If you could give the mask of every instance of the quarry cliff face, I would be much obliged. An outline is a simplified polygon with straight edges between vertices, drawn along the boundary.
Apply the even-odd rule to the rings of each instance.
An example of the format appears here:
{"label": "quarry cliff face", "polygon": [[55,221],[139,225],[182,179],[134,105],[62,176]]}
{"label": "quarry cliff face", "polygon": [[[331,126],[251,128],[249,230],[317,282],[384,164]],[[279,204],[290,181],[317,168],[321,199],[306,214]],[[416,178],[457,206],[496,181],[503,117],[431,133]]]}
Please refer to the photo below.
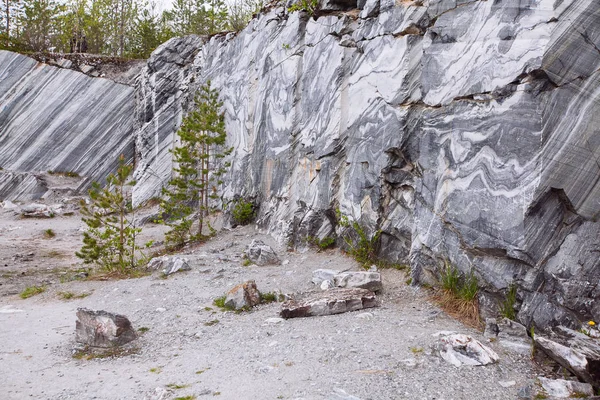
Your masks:
{"label": "quarry cliff face", "polygon": [[[492,313],[510,285],[518,286],[519,321],[542,328],[557,324],[575,326],[578,320],[600,319],[599,290],[600,223],[595,222],[600,210],[600,28],[600,11],[595,0],[504,0],[472,1],[450,0],[410,1],[368,0],[357,4],[327,3],[313,16],[279,7],[257,16],[244,31],[205,38],[194,36],[172,39],[154,52],[139,77],[134,95],[127,85],[109,97],[114,111],[103,118],[100,109],[85,112],[91,119],[121,118],[122,137],[105,131],[110,145],[90,148],[108,149],[108,154],[88,154],[98,160],[116,162],[111,146],[129,147],[134,137],[125,133],[130,125],[135,137],[135,205],[158,195],[171,174],[171,153],[175,132],[192,103],[195,90],[209,79],[222,95],[229,143],[234,149],[222,193],[226,200],[238,197],[254,200],[260,207],[257,225],[283,242],[301,247],[309,235],[323,238],[341,233],[335,217],[336,209],[358,222],[371,234],[381,229],[380,255],[392,261],[410,265],[413,282],[434,283],[445,264],[453,264],[464,273],[474,272],[482,286],[480,299],[483,310]],[[8,156],[6,135],[0,134],[0,167],[21,165]],[[84,159],[91,175],[106,173],[95,168],[95,159]],[[0,78],[0,96],[5,96],[7,86]],[[37,141],[21,148],[38,149]],[[43,168],[59,168],[47,162]]]}
{"label": "quarry cliff face", "polygon": [[314,17],[279,7],[259,16],[242,32],[203,39],[196,37],[170,40],[153,53],[138,85],[137,180],[134,199],[138,204],[156,195],[170,175],[170,153],[174,133],[198,86],[208,80],[221,91],[230,143],[235,149],[223,194],[228,199],[240,196],[260,203],[259,225],[285,242],[300,245],[307,235],[323,237],[336,234],[335,209],[358,221],[371,233],[381,229],[380,255],[410,265],[414,281],[433,283],[446,261],[465,272],[474,271],[484,288],[480,299],[484,310],[493,311],[511,283],[519,287],[520,321],[546,327],[557,323],[575,325],[577,320],[600,319],[598,297],[600,226],[595,220],[599,213],[600,39],[600,10],[594,1],[397,1],[371,0],[357,6],[328,4]]}
{"label": "quarry cliff face", "polygon": [[0,52],[0,199],[19,200],[35,200],[45,195],[49,190],[45,177],[48,171],[76,174],[84,177],[80,189],[87,189],[93,181],[103,182],[108,174],[115,171],[120,153],[131,161],[133,157],[134,88],[106,79],[88,77],[82,73],[43,64],[25,56],[5,51]]}

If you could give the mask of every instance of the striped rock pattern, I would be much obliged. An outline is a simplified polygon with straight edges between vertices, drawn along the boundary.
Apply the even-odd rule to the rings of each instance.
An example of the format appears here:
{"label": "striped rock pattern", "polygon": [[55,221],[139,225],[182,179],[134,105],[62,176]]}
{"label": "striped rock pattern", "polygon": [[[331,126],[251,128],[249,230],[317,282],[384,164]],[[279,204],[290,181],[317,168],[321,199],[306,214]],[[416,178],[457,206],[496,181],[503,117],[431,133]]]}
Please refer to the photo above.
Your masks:
{"label": "striped rock pattern", "polygon": [[360,222],[370,234],[381,229],[380,254],[390,260],[410,264],[414,281],[435,283],[445,259],[465,273],[473,269],[483,287],[480,298],[483,311],[494,312],[509,285],[517,284],[521,323],[542,327],[560,323],[576,326],[578,318],[600,320],[597,283],[600,276],[600,225],[595,222],[600,212],[600,100],[600,10],[594,0],[513,0],[493,1],[433,0],[417,1],[370,0],[359,2],[361,10],[324,11],[313,17],[279,7],[257,17],[243,31],[202,40],[195,37],[170,41],[154,52],[138,86],[138,183],[134,193],[136,204],[157,195],[170,175],[170,157],[173,135],[198,86],[210,79],[222,95],[230,144],[236,148],[223,190],[226,200],[238,196],[254,199],[260,204],[259,225],[283,242],[301,246],[307,236],[322,238],[343,232],[335,221],[335,209]]}
{"label": "striped rock pattern", "polygon": [[[116,170],[119,155],[124,154],[127,160],[132,160],[133,154],[134,88],[105,79],[88,77],[82,73],[41,64],[28,57],[0,50],[0,168],[0,198],[29,200],[43,196],[44,181],[30,174],[25,177],[24,173],[52,171],[63,172],[74,172],[85,178],[81,188],[86,188],[93,181],[103,181],[109,173]],[[15,180],[10,177],[16,174],[22,183],[14,185]]]}

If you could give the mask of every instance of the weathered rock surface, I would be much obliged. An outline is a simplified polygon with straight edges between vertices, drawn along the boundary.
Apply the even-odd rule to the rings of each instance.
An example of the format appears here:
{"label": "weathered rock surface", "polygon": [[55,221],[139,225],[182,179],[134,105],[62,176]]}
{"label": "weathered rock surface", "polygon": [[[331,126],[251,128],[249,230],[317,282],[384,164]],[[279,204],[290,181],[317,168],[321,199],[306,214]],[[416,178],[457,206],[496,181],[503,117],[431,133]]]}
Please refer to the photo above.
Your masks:
{"label": "weathered rock surface", "polygon": [[576,327],[580,318],[600,320],[598,297],[600,226],[595,220],[600,211],[599,197],[597,127],[600,123],[599,80],[600,15],[594,0],[471,2],[432,0],[423,2],[361,1],[358,19],[345,5],[327,1],[326,8],[343,10],[310,19],[306,13],[288,13],[283,6],[260,15],[243,31],[202,40],[196,37],[172,40],[153,53],[138,86],[137,177],[134,200],[137,204],[157,195],[170,175],[172,137],[197,87],[209,79],[222,95],[230,145],[235,148],[223,189],[226,200],[237,196],[260,199],[259,225],[285,243],[300,244],[307,236],[322,237],[335,234],[335,208],[361,223],[369,234],[381,229],[380,254],[395,262],[410,264],[413,281],[434,283],[445,258],[465,273],[474,266],[482,284],[483,311],[491,312],[510,283],[519,285],[520,322],[540,328],[561,324]]}
{"label": "weathered rock surface", "polygon": [[147,268],[150,270],[157,270],[161,269],[164,275],[170,275],[177,272],[183,271],[187,271],[191,270],[188,258],[177,257],[161,256],[151,259],[148,263]]}
{"label": "weathered rock surface", "polygon": [[259,304],[260,302],[260,293],[257,288],[255,281],[247,281],[234,287],[226,293],[225,306],[237,310],[250,308]]}
{"label": "weathered rock surface", "polygon": [[324,281],[333,281],[334,277],[335,276],[340,273],[340,271],[328,269],[317,269],[312,272],[312,280],[310,281],[316,285],[320,285]]}
{"label": "weathered rock surface", "polygon": [[532,340],[528,335],[527,330],[524,326],[517,322],[506,318],[503,318],[498,325],[498,329],[499,331],[497,335],[498,342],[501,346],[511,350],[520,354],[530,356],[531,354],[533,345]]}
{"label": "weathered rock surface", "polygon": [[85,178],[81,184],[81,189],[85,189],[94,181],[103,182],[109,173],[116,171],[119,155],[123,154],[128,162],[133,159],[133,117],[135,106],[133,88],[106,79],[89,77],[81,73],[42,64],[29,57],[5,51],[0,51],[0,168],[0,199],[21,200],[34,200],[46,193],[44,179],[29,173],[43,171],[74,172]]}
{"label": "weathered rock surface", "polygon": [[346,272],[338,274],[334,276],[334,282],[335,286],[343,288],[360,288],[375,292],[381,291],[383,287],[380,273],[376,272],[370,272],[362,271],[356,272]]}
{"label": "weathered rock surface", "polygon": [[564,327],[556,327],[556,334],[552,338],[553,340],[547,338],[540,335],[534,335],[535,345],[558,363],[575,374],[578,378],[595,386],[600,388],[600,346],[595,339],[591,338],[584,334],[569,329]]}
{"label": "weathered rock surface", "polygon": [[471,336],[463,334],[451,334],[449,335],[441,336],[438,342],[434,345],[434,349],[439,353],[442,359],[457,367],[464,365],[471,366],[484,366],[498,361],[499,357],[495,352],[478,341]]}
{"label": "weathered rock surface", "polygon": [[247,248],[245,252],[245,257],[249,260],[255,264],[260,266],[269,265],[276,265],[280,264],[280,260],[275,251],[271,247],[260,240],[253,240]]}
{"label": "weathered rock surface", "polygon": [[137,335],[128,318],[122,315],[99,310],[98,311],[82,308],[77,309],[76,333],[76,341],[91,347],[109,348],[126,344],[136,339]]}
{"label": "weathered rock surface", "polygon": [[320,286],[323,291],[333,287],[348,288],[360,288],[369,290],[375,292],[379,291],[383,288],[380,273],[367,271],[348,271],[342,272],[326,269],[319,269],[312,272],[312,282]]}
{"label": "weathered rock surface", "polygon": [[282,305],[280,315],[284,318],[289,318],[330,315],[359,310],[366,308],[376,307],[379,305],[374,293],[365,289],[341,289],[335,288],[314,295],[310,295],[303,299],[285,301]]}
{"label": "weathered rock surface", "polygon": [[547,395],[556,398],[587,398],[595,395],[592,385],[585,383],[560,379],[550,379],[543,377],[539,377],[538,379],[543,389]]}
{"label": "weathered rock surface", "polygon": [[56,215],[55,211],[47,205],[43,204],[32,203],[21,207],[21,212],[22,216],[26,217],[39,218],[51,218]]}

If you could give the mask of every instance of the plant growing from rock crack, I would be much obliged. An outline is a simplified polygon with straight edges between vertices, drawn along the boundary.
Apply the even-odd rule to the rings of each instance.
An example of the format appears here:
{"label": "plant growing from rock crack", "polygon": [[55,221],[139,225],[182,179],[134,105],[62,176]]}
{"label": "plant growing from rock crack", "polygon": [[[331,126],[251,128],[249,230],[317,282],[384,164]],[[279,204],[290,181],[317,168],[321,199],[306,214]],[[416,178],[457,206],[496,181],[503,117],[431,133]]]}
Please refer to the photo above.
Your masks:
{"label": "plant growing from rock crack", "polygon": [[[187,242],[207,239],[208,236],[203,234],[203,227],[209,215],[216,207],[211,207],[211,203],[219,203],[218,187],[222,184],[221,177],[229,166],[230,162],[224,162],[223,158],[231,153],[232,148],[225,148],[226,136],[224,114],[220,111],[223,105],[216,90],[212,89],[209,82],[200,88],[200,92],[195,99],[196,109],[185,117],[179,130],[180,145],[172,150],[174,162],[177,166],[174,170],[174,176],[163,190],[164,199],[161,203],[162,221],[171,228],[164,236],[168,249],[177,249],[183,247]],[[208,222],[209,233],[214,235],[214,230]],[[196,223],[197,229],[192,228]]]}
{"label": "plant growing from rock crack", "polygon": [[436,293],[433,298],[447,313],[461,320],[467,324],[476,327],[480,325],[479,307],[477,299],[478,287],[478,282],[476,277],[472,271],[464,276],[462,276],[456,267],[451,265],[448,260],[444,260],[444,267],[440,274],[441,290]]}
{"label": "plant growing from rock crack", "polygon": [[366,269],[373,263],[378,263],[377,251],[377,247],[382,230],[378,230],[371,236],[369,236],[364,228],[356,221],[350,221],[346,215],[343,215],[339,209],[337,209],[336,213],[338,224],[342,227],[352,229],[356,237],[354,240],[348,237],[343,237],[349,249],[348,253]]}
{"label": "plant growing from rock crack", "polygon": [[84,233],[83,245],[80,251],[76,253],[77,257],[82,258],[85,263],[94,263],[103,270],[110,273],[115,272],[128,275],[135,271],[140,266],[135,253],[140,249],[135,242],[141,229],[135,226],[134,217],[127,217],[133,210],[126,187],[136,184],[128,178],[134,166],[125,164],[124,156],[120,155],[119,164],[116,174],[110,174],[107,179],[107,184],[105,188],[101,188],[97,182],[93,183],[89,193],[91,204],[81,201],[82,220],[87,225],[87,229]]}
{"label": "plant growing from rock crack", "polygon": [[517,293],[517,289],[515,284],[511,284],[508,289],[505,300],[501,303],[499,307],[499,311],[500,315],[511,320],[516,320],[516,315],[515,306],[517,298],[516,299]]}

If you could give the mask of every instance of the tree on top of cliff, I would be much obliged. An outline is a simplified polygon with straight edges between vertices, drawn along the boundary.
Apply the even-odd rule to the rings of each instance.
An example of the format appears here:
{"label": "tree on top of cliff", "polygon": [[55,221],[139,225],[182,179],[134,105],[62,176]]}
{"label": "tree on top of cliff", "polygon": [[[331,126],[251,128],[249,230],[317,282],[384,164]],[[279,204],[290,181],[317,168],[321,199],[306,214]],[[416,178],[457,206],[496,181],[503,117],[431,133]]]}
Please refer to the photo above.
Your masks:
{"label": "tree on top of cliff", "polygon": [[176,166],[173,170],[174,176],[163,190],[164,199],[161,203],[162,222],[168,225],[171,229],[165,236],[167,247],[174,249],[182,247],[186,242],[206,239],[207,235],[202,234],[206,222],[211,235],[214,231],[206,219],[210,213],[221,206],[219,188],[222,184],[221,177],[230,165],[223,158],[231,153],[232,149],[226,147],[226,135],[224,114],[221,110],[223,104],[219,99],[219,93],[208,83],[201,87],[195,99],[196,108],[185,117],[177,133],[181,144],[172,150],[174,162]]}

